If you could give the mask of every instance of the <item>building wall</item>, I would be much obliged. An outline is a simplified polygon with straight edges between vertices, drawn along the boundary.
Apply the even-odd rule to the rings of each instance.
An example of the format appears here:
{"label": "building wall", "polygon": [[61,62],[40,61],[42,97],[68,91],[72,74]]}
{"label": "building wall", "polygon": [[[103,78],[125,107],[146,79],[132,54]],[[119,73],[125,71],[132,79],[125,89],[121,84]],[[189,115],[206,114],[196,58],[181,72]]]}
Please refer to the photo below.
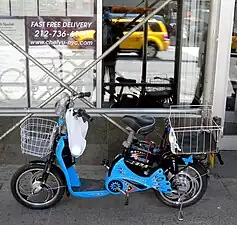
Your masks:
{"label": "building wall", "polygon": [[[78,164],[91,165],[99,165],[103,159],[108,159],[111,161],[117,154],[121,152],[122,148],[121,147],[122,143],[126,138],[126,134],[121,131],[116,127],[102,118],[96,118],[90,123],[86,141],[87,139],[87,147],[85,151],[82,156],[78,160]],[[26,155],[22,155],[20,145],[20,131],[18,127],[17,129],[5,137],[0,143],[0,164],[23,164],[35,157],[30,157]],[[23,117],[0,117],[0,135],[1,135],[22,118]],[[159,119],[157,122],[157,129],[162,130],[163,125],[163,119]],[[151,134],[152,139],[158,142],[160,141],[156,131]],[[116,121],[123,126],[125,125],[121,122],[121,118],[112,118]]]}

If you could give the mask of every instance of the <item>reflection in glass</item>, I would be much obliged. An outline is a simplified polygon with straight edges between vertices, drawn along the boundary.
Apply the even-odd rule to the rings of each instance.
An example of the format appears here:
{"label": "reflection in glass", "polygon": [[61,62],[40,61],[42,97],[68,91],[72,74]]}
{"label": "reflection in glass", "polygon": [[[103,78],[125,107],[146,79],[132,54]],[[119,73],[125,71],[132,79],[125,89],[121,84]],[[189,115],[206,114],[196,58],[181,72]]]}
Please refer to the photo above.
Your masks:
{"label": "reflection in glass", "polygon": [[[46,68],[59,78],[66,83],[71,81],[79,73],[92,62],[94,58],[95,46],[94,40],[84,40],[85,33],[96,29],[96,14],[91,17],[65,17],[65,4],[61,1],[50,1],[51,6],[56,4],[61,6],[60,10],[54,13],[52,17],[46,16],[38,16],[28,13],[29,16],[22,19],[17,19],[10,16],[6,17],[0,19],[0,27],[1,31],[14,41],[24,50],[25,50]],[[2,107],[36,107],[53,94],[60,88],[60,85],[40,68],[30,61],[27,62],[26,57],[0,38],[0,48],[1,46],[0,61],[1,65],[0,70],[0,99]],[[91,69],[70,86],[78,92],[93,92],[93,73]],[[13,1],[18,4],[12,6],[23,8],[25,2]],[[84,1],[85,5],[91,4],[94,13],[94,1]],[[27,77],[29,76],[30,95],[28,95],[27,88]],[[88,107],[80,101],[77,101],[75,106]],[[41,1],[40,9],[49,10],[45,5],[41,5],[46,1]],[[86,99],[95,104],[96,98],[95,92],[93,98]],[[56,99],[54,99],[46,106],[50,107],[54,106]]]}
{"label": "reflection in glass", "polygon": [[[0,37],[0,50],[1,48],[0,55],[0,103],[1,107],[26,107],[27,105],[26,77],[26,61],[24,56],[14,48],[11,46],[4,40]],[[0,30],[6,35],[19,45],[20,47],[25,48],[25,38],[24,19],[19,19],[5,18],[0,20]]]}
{"label": "reflection in glass", "polygon": [[[168,34],[167,25],[162,15],[157,15],[148,21],[148,32],[147,55],[148,59],[146,75],[146,83],[141,83],[142,71],[142,57],[144,41],[144,27],[141,27],[120,44],[116,63],[115,78],[116,94],[111,93],[109,86],[113,85],[109,78],[109,73],[105,73],[105,78],[103,92],[104,107],[121,108],[132,108],[136,107],[141,108],[160,108],[169,107],[169,105],[173,103],[173,94],[172,90],[173,80],[173,68],[172,64],[174,64],[172,57],[174,53],[173,48],[169,49],[170,41]],[[142,19],[134,20],[138,15],[135,10],[139,8],[131,8],[121,7],[118,11],[118,6],[115,10],[111,9],[112,13],[109,13],[110,19],[114,26],[118,26],[122,29],[123,35],[127,34],[133,27],[140,23]],[[142,92],[142,87],[146,84],[145,89],[145,93]],[[168,61],[161,60],[169,57]],[[111,59],[110,56],[107,57]]]}
{"label": "reflection in glass", "polygon": [[207,1],[197,0],[193,0],[191,1],[184,1],[183,12],[184,16],[183,21],[182,60],[181,66],[180,81],[180,103],[198,105],[202,104],[202,100],[204,80],[205,62],[206,51],[207,33],[209,14],[209,4],[207,4]]}

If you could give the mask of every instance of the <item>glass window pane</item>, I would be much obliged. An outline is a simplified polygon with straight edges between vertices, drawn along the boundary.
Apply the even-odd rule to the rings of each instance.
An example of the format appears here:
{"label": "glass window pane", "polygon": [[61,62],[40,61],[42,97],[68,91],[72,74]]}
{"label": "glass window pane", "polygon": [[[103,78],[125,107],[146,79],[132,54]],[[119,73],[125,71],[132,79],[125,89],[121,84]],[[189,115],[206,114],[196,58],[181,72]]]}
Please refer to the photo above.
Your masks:
{"label": "glass window pane", "polygon": [[[0,103],[1,107],[27,107],[27,93],[26,78],[27,70],[25,57],[18,51],[1,38],[0,39],[0,50],[1,48],[0,55]],[[0,30],[10,38],[17,44],[25,50],[25,32],[24,19],[20,18],[19,19],[13,18],[6,18],[0,18]]]}
{"label": "glass window pane", "polygon": [[150,29],[154,32],[161,32],[161,29],[158,23],[150,22],[149,25]]}
{"label": "glass window pane", "polygon": [[[96,20],[96,6],[93,0],[73,0],[67,1],[67,8],[64,1],[56,0],[51,0],[33,1],[30,5],[28,0],[19,1],[11,0],[11,4],[7,1],[0,2],[0,28],[5,34],[19,45],[22,49],[26,51],[53,74],[66,83],[72,80],[79,73],[93,61],[96,54],[96,43],[94,39],[97,25]],[[59,84],[39,67],[26,58],[14,48],[0,38],[0,44],[1,48],[0,57],[0,75],[1,81],[0,96],[1,106],[25,107],[28,101],[26,87],[27,76],[29,76],[30,88],[30,103],[32,107],[36,107],[53,94],[60,88]],[[96,100],[93,78],[95,76],[92,69],[77,80],[71,87],[77,91],[90,92],[94,94],[89,100],[94,104]],[[46,106],[50,107],[54,106],[56,99],[54,99]],[[87,107],[85,105],[78,101],[77,106]],[[8,59],[13,57],[13,61]]]}
{"label": "glass window pane", "polygon": [[[168,22],[165,21],[165,16],[169,14],[169,12],[163,12],[148,21],[148,25],[147,62],[147,67],[144,73],[142,68],[144,64],[142,59],[144,42],[144,26],[142,26],[119,45],[116,60],[104,66],[104,81],[105,85],[103,94],[104,98],[104,107],[123,108],[132,108],[136,107],[145,108],[163,108],[168,106],[173,103],[173,93],[172,89],[173,81],[174,71],[175,45],[171,46],[170,40],[168,34]],[[133,7],[131,12],[129,8],[121,5],[121,7],[112,7],[112,22],[116,22],[118,18],[127,25],[137,17],[140,9]],[[145,17],[141,18],[130,26],[126,28],[126,32],[130,31],[135,26]],[[112,6],[112,2],[106,1],[105,6],[106,7]],[[173,13],[173,19],[176,12],[176,6],[172,7]],[[110,80],[115,81],[116,87],[109,88],[114,84]],[[109,57],[106,59],[110,59],[113,57]],[[145,94],[143,91],[145,88]]]}
{"label": "glass window pane", "polygon": [[209,4],[205,4],[200,0],[193,0],[189,1],[184,1],[183,10],[184,20],[183,18],[182,53],[182,58],[180,78],[180,103],[190,104],[197,105],[202,104],[205,64],[206,49],[207,37],[208,26],[209,12]]}

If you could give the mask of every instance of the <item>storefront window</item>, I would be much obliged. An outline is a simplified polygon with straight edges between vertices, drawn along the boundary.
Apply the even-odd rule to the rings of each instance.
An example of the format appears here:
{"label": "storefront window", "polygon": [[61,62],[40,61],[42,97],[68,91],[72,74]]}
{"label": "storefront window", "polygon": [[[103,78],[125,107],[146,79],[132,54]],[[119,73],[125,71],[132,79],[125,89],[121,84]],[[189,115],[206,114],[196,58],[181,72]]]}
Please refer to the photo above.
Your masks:
{"label": "storefront window", "polygon": [[[183,104],[198,105],[202,104],[203,85],[205,66],[205,57],[206,53],[205,49],[207,40],[207,31],[209,15],[209,5],[207,1],[198,0],[188,1],[184,0],[182,8],[183,12],[177,12],[177,2],[173,1],[169,4],[157,15],[148,21],[147,50],[147,54],[148,58],[144,81],[143,62],[142,52],[144,44],[144,37],[143,33],[144,29],[140,29],[135,32],[123,42],[120,46],[118,59],[116,63],[116,88],[115,104],[110,101],[108,84],[109,80],[109,71],[107,78],[107,85],[104,90],[104,107],[110,107],[119,108],[121,107],[132,108],[136,107],[141,108],[167,108],[173,104]],[[117,8],[110,7],[113,22],[125,24],[125,32],[129,32],[131,26],[126,26],[133,21],[141,10],[140,8],[126,8],[122,6]],[[177,35],[177,25],[182,19],[181,46],[181,62],[178,62],[175,56],[177,39],[181,37]],[[178,91],[174,82],[175,64],[180,63],[180,69],[178,74],[179,86]],[[140,82],[146,82],[145,93]],[[133,26],[140,21],[133,22]],[[106,6],[110,6],[108,2]],[[182,18],[179,17],[182,13]],[[123,76],[121,80],[120,75]]]}
{"label": "storefront window", "polygon": [[[105,108],[168,108],[174,104],[202,104],[203,76],[205,57],[205,47],[207,36],[207,28],[209,13],[207,1],[199,0],[184,0],[182,12],[178,11],[177,2],[173,1],[147,22],[147,30],[145,25],[141,27],[120,44],[118,48],[111,52],[103,61],[101,71],[96,71],[95,66],[70,86],[76,90],[93,93],[89,101],[95,105],[97,100],[101,101],[101,106]],[[70,82],[74,77],[95,60],[98,50],[105,49],[104,35],[109,34],[102,29],[97,32],[97,14],[96,1],[92,0],[40,0],[29,4],[25,1],[11,0],[0,2],[0,29],[45,67],[66,83]],[[3,107],[36,107],[58,90],[61,86],[40,68],[26,58],[8,43],[0,38],[0,43],[4,50],[0,54],[1,58],[0,77],[1,81],[0,98]],[[155,4],[144,12],[144,3],[136,7],[131,7],[135,2],[124,2],[124,4],[114,1],[104,1],[104,13],[109,11],[109,17],[115,29],[114,33],[119,34],[118,39],[125,35],[145,17],[145,14],[135,21],[140,13],[149,13],[156,8]],[[176,59],[177,41],[181,37],[177,35],[177,24],[182,20],[181,45],[181,60]],[[102,43],[96,43],[98,33],[103,36]],[[175,66],[180,63],[180,71],[176,75]],[[117,50],[117,60],[111,62],[113,55]],[[9,62],[10,54],[15,56],[14,63]],[[77,106],[88,107],[78,101]],[[176,76],[180,82],[177,90]],[[102,86],[97,84],[98,79],[101,79]],[[53,101],[47,106],[52,107],[55,101]],[[101,97],[97,98],[96,94],[101,92]],[[146,29],[147,33],[147,38],[143,37]],[[144,48],[146,53],[144,58]]]}
{"label": "storefront window", "polygon": [[180,103],[190,104],[197,105],[202,104],[203,89],[204,81],[205,63],[207,36],[208,23],[209,17],[209,10],[204,2],[206,3],[208,1],[196,0],[190,1],[184,1],[183,12],[183,16],[182,55],[182,59],[180,77]]}
{"label": "storefront window", "polygon": [[[81,1],[75,0],[67,1],[51,0],[29,1],[31,2],[10,0],[10,1],[0,1],[0,9],[6,10],[0,10],[0,28],[2,32],[18,44],[21,48],[32,56],[45,67],[59,78],[66,83],[70,82],[74,77],[94,60],[96,48],[96,44],[93,35],[96,30],[96,9],[94,0],[85,0]],[[1,51],[0,54],[1,61],[0,72],[1,86],[0,95],[1,107],[36,107],[53,94],[60,88],[60,85],[39,67],[25,57],[8,43],[0,38]],[[76,91],[87,91],[93,93],[94,86],[93,77],[93,68],[77,80],[72,86]],[[89,100],[93,103],[96,101],[95,93]],[[46,106],[52,107],[56,100],[54,100]],[[85,105],[78,101],[77,105],[83,106]]]}
{"label": "storefront window", "polygon": [[[144,66],[143,47],[145,43],[144,38],[145,26],[141,27],[120,44],[118,54],[117,60],[115,63],[115,81],[116,79],[115,95],[110,94],[110,89],[109,85],[110,77],[110,70],[108,65],[106,70],[103,93],[104,98],[103,107],[122,108],[168,108],[173,102],[173,89],[174,66],[175,44],[172,39],[171,35],[175,36],[175,32],[172,33],[171,24],[177,10],[176,4],[172,3],[172,7],[169,7],[172,12],[171,18],[167,22],[165,18],[169,15],[169,11],[160,13],[156,15],[148,21],[147,36],[147,46],[146,48],[147,60],[145,68]],[[144,4],[138,7],[125,7],[124,5],[113,7],[112,5],[114,1],[106,1],[104,8],[110,11],[111,18],[113,23],[124,27],[123,35],[127,34],[134,26],[141,22],[144,17]],[[141,12],[143,15],[137,20],[136,20]],[[150,11],[154,10],[154,6]]]}

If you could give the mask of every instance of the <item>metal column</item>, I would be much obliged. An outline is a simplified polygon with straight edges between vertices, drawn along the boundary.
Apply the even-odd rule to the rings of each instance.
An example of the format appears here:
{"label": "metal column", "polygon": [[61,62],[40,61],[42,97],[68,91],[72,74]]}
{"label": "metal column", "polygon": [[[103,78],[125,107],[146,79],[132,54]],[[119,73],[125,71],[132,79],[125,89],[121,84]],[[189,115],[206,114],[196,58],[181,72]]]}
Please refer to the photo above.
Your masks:
{"label": "metal column", "polygon": [[203,100],[203,104],[206,105],[213,105],[213,99],[214,87],[215,75],[216,61],[217,53],[218,37],[219,29],[218,29],[220,14],[220,0],[211,0],[210,5],[210,11],[208,27],[207,44],[206,59],[205,64],[204,83]]}
{"label": "metal column", "polygon": [[[0,37],[1,37],[25,56],[29,58],[32,62],[40,68],[47,74],[52,78],[62,85],[62,87],[46,100],[37,107],[41,108],[43,107],[47,104],[59,94],[64,90],[66,89],[75,94],[77,94],[78,93],[69,86],[70,85],[72,84],[87,72],[100,61],[112,51],[117,47],[134,32],[138,29],[157,13],[171,1],[172,0],[165,0],[161,5],[145,18],[125,35],[112,46],[107,50],[87,67],[88,68],[85,68],[79,73],[67,84],[65,83],[61,80],[59,78],[46,68],[33,57],[25,52],[22,48],[9,38],[1,31],[0,32]],[[2,139],[11,132],[23,122],[28,118],[32,116],[33,114],[34,113],[30,113],[12,127],[0,137],[0,141]],[[101,114],[103,117],[113,124],[126,133],[128,133],[126,129],[125,129],[110,118],[106,115],[105,114]],[[92,108],[95,108],[90,102],[85,99],[81,99],[83,102]]]}
{"label": "metal column", "polygon": [[[231,85],[229,77],[230,73],[230,56],[231,50],[232,34],[234,14],[234,10],[236,10],[236,6],[235,4],[236,0],[221,0],[221,6],[219,24],[219,33],[217,47],[217,53],[215,73],[214,95],[213,98],[213,116],[219,116],[222,120],[222,125],[224,128],[224,123],[227,122],[231,123],[233,120],[234,124],[236,121],[235,117],[236,111],[226,111],[226,102],[227,98],[228,86]],[[236,151],[237,147],[237,135],[224,135],[222,139],[219,142],[219,149],[224,151],[225,150],[232,150]]]}
{"label": "metal column", "polygon": [[[31,106],[31,90],[30,77],[29,64],[29,60],[26,56],[25,60],[26,58],[26,83],[27,91],[26,89],[27,95],[27,107],[30,108]],[[29,30],[26,17],[24,18],[25,32],[25,50],[28,55],[29,52],[29,45],[28,36]]]}
{"label": "metal column", "polygon": [[[147,21],[144,25],[144,36],[143,34],[144,38],[143,45],[142,64],[142,76],[141,83],[146,83],[147,66],[147,53],[148,37],[148,23]],[[145,0],[145,2],[144,6],[146,11],[145,12],[145,17],[149,16],[148,15],[148,10],[147,12],[148,4],[148,0]],[[146,95],[145,94],[146,87],[144,86],[142,86],[142,96]]]}
{"label": "metal column", "polygon": [[[97,23],[96,42],[96,58],[97,58],[102,55],[103,51],[102,50],[102,37],[103,33],[97,31],[102,31],[102,26],[103,8],[103,2],[102,0],[98,0],[97,3]],[[101,91],[102,85],[102,61],[101,61],[97,63],[96,68],[96,106],[97,108],[101,108],[102,106],[102,101],[101,103],[102,95],[102,89]]]}
{"label": "metal column", "polygon": [[177,17],[176,36],[176,41],[175,56],[174,75],[174,82],[175,86],[174,95],[174,104],[177,105],[180,103],[180,86],[181,78],[180,73],[181,75],[182,58],[182,54],[183,38],[183,23],[184,11],[183,7],[184,3],[184,0],[180,0],[178,1],[177,2],[178,5],[177,10]]}
{"label": "metal column", "polygon": [[231,43],[232,36],[233,22],[235,6],[235,0],[221,0],[219,22],[219,27],[218,29],[219,33],[218,35],[217,50],[215,68],[215,82],[214,87],[213,106],[213,110],[214,116],[218,116],[218,117],[222,118],[222,126],[224,125],[225,115],[226,101],[229,78],[230,61]]}

